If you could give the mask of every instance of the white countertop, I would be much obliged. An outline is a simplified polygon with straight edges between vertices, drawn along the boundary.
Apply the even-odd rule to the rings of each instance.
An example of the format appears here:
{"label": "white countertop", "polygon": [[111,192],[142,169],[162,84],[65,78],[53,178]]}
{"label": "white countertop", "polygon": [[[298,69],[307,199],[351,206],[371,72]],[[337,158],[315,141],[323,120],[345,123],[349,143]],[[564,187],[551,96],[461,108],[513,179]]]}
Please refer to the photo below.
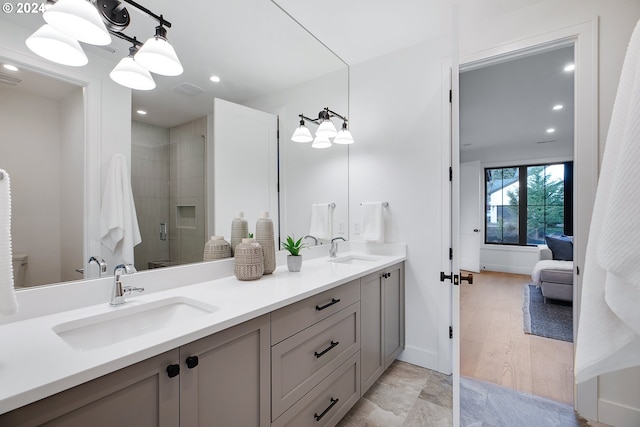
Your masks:
{"label": "white countertop", "polygon": [[[304,260],[302,270],[296,273],[288,272],[286,265],[279,265],[274,273],[255,281],[240,281],[232,276],[150,293],[126,296],[127,303],[120,307],[110,307],[107,299],[102,303],[0,325],[0,414],[4,413],[67,389],[233,326],[407,259],[405,245],[393,245],[390,250],[380,250],[384,245],[380,245],[374,253],[376,261],[354,264],[340,264],[328,262],[328,256]],[[217,307],[216,311],[186,322],[182,322],[130,339],[93,350],[81,351],[72,348],[51,329],[56,325],[83,318],[130,308],[134,306],[171,297],[185,297]],[[338,257],[364,254],[362,246],[356,251],[338,253]],[[127,286],[127,276],[123,282]]]}

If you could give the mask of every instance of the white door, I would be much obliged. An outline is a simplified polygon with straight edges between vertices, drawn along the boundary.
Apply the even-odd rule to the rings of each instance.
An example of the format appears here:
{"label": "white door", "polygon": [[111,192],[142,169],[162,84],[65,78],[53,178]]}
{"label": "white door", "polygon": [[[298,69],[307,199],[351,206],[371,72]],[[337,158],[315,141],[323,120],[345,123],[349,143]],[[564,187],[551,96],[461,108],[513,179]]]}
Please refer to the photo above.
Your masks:
{"label": "white door", "polygon": [[460,268],[467,271],[480,272],[480,248],[482,240],[482,233],[480,213],[482,204],[481,197],[482,192],[481,189],[482,183],[481,166],[479,161],[460,163],[460,236]]}
{"label": "white door", "polygon": [[213,141],[209,141],[209,149],[213,143],[213,159],[209,158],[208,165],[214,164],[213,180],[207,184],[213,189],[214,197],[209,197],[215,202],[208,206],[209,233],[230,238],[232,220],[236,217],[239,211],[243,211],[248,222],[250,232],[254,231],[257,218],[262,211],[269,211],[274,224],[274,234],[278,237],[278,202],[277,135],[278,119],[275,115],[219,99],[214,99],[213,130]]}

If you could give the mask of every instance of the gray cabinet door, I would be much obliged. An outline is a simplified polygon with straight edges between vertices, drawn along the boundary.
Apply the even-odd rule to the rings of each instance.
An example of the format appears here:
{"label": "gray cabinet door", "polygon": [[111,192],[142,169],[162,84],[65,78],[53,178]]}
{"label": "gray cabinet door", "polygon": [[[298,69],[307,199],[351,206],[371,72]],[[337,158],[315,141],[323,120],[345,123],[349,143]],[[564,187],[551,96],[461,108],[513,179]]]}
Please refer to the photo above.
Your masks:
{"label": "gray cabinet door", "polygon": [[0,416],[0,425],[16,427],[21,426],[45,426],[83,427],[90,426],[94,427],[131,426],[142,427],[149,426],[174,427],[179,425],[179,389],[180,375],[170,378],[167,373],[167,366],[178,364],[179,352],[175,349],[75,387]]}
{"label": "gray cabinet door", "polygon": [[180,427],[214,426],[265,427],[270,424],[270,352],[269,315],[265,315],[181,347],[180,352],[181,371],[180,380]]}
{"label": "gray cabinet door", "polygon": [[404,264],[401,263],[385,269],[383,276],[383,294],[384,350],[384,369],[388,368],[401,352],[404,348],[405,344],[404,287]]}
{"label": "gray cabinet door", "polygon": [[383,331],[384,329],[382,311],[383,289],[382,285],[383,283],[382,272],[376,272],[361,278],[361,391],[363,395],[380,376],[384,370],[383,343]]}

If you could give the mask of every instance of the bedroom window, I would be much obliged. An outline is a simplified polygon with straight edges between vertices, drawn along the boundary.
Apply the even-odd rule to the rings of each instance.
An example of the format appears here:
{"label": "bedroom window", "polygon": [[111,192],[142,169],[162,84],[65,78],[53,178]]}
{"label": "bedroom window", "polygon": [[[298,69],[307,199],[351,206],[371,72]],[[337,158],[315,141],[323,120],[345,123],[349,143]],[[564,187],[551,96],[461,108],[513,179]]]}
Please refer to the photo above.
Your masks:
{"label": "bedroom window", "polygon": [[515,245],[534,245],[545,242],[544,235],[572,235],[572,182],[573,162],[538,165],[527,165],[485,169],[485,198],[486,202],[485,219],[485,243],[490,244]]}

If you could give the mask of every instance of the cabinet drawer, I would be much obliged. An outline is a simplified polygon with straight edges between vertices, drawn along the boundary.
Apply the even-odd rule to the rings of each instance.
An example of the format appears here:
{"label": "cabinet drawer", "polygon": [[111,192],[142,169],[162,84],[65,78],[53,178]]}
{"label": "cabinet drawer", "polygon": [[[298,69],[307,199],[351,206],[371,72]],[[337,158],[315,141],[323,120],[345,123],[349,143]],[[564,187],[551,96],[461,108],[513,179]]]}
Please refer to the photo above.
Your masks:
{"label": "cabinet drawer", "polygon": [[359,327],[360,317],[360,303],[356,302],[343,310],[283,341],[272,348],[272,420],[276,418],[308,392],[352,355],[360,349]]}
{"label": "cabinet drawer", "polygon": [[343,285],[282,308],[276,311],[271,314],[271,344],[273,345],[322,320],[352,304],[360,299],[360,282],[359,279]]}
{"label": "cabinet drawer", "polygon": [[359,362],[360,356],[359,352],[352,356],[343,364],[325,379],[315,388],[307,394],[275,421],[271,427],[290,427],[335,426],[358,400],[360,396],[360,371]]}

